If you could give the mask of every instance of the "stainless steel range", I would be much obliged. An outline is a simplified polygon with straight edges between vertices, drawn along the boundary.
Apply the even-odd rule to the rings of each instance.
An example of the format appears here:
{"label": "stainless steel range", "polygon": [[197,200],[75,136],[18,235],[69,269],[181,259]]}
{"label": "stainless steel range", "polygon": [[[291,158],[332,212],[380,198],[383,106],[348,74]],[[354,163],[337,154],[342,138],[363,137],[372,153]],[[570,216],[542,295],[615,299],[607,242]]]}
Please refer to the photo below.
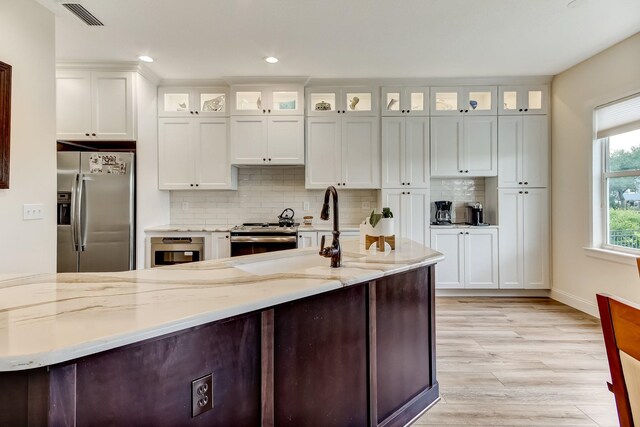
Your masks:
{"label": "stainless steel range", "polygon": [[300,224],[291,222],[283,226],[281,221],[280,223],[245,223],[240,226],[236,226],[230,231],[231,257],[237,256],[269,252],[297,248],[297,226]]}

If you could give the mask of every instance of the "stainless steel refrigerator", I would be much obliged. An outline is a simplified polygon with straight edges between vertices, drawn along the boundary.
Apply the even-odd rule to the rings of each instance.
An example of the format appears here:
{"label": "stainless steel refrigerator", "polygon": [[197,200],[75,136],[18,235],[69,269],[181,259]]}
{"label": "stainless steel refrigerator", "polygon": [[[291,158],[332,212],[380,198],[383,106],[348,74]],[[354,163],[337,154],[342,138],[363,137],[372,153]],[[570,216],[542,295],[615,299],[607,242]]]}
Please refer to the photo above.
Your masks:
{"label": "stainless steel refrigerator", "polygon": [[134,256],[135,216],[134,191],[135,187],[134,154],[115,152],[58,152],[57,161],[58,172],[57,177],[57,272],[98,272],[132,270],[135,266]]}

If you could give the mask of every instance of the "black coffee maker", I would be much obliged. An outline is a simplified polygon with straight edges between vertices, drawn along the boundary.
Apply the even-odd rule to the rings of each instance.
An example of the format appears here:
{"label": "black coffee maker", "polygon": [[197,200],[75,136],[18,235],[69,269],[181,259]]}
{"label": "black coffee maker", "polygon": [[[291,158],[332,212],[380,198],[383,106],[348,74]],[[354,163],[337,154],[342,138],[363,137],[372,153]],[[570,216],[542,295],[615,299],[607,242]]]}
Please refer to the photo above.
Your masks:
{"label": "black coffee maker", "polygon": [[468,218],[467,224],[474,226],[478,226],[489,225],[483,222],[483,207],[481,203],[477,202],[475,204],[467,206],[468,214],[467,218]]}
{"label": "black coffee maker", "polygon": [[448,225],[452,223],[451,218],[451,213],[452,201],[434,201],[436,208],[435,220],[433,224],[438,225]]}

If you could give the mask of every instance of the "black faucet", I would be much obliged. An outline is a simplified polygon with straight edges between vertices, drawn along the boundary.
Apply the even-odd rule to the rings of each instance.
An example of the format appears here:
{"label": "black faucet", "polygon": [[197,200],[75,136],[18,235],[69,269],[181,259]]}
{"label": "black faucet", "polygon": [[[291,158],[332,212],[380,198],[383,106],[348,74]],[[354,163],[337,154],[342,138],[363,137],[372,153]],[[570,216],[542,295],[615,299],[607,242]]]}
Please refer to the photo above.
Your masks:
{"label": "black faucet", "polygon": [[330,186],[325,190],[324,202],[320,217],[323,220],[328,220],[330,211],[329,202],[329,196],[333,194],[333,232],[332,230],[333,239],[330,247],[325,247],[325,235],[322,236],[319,254],[324,257],[331,257],[331,267],[336,268],[341,267],[341,251],[339,239],[340,234],[339,229],[338,200],[337,190],[334,186]]}

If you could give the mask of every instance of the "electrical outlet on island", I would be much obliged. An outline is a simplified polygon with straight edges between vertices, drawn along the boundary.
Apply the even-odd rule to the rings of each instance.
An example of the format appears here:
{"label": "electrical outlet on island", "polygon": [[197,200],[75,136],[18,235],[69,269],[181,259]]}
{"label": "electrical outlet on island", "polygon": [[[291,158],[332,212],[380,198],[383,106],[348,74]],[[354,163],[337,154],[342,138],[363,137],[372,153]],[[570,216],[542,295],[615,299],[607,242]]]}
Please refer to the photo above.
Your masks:
{"label": "electrical outlet on island", "polygon": [[213,409],[213,387],[212,374],[209,374],[191,382],[192,402],[192,418]]}

